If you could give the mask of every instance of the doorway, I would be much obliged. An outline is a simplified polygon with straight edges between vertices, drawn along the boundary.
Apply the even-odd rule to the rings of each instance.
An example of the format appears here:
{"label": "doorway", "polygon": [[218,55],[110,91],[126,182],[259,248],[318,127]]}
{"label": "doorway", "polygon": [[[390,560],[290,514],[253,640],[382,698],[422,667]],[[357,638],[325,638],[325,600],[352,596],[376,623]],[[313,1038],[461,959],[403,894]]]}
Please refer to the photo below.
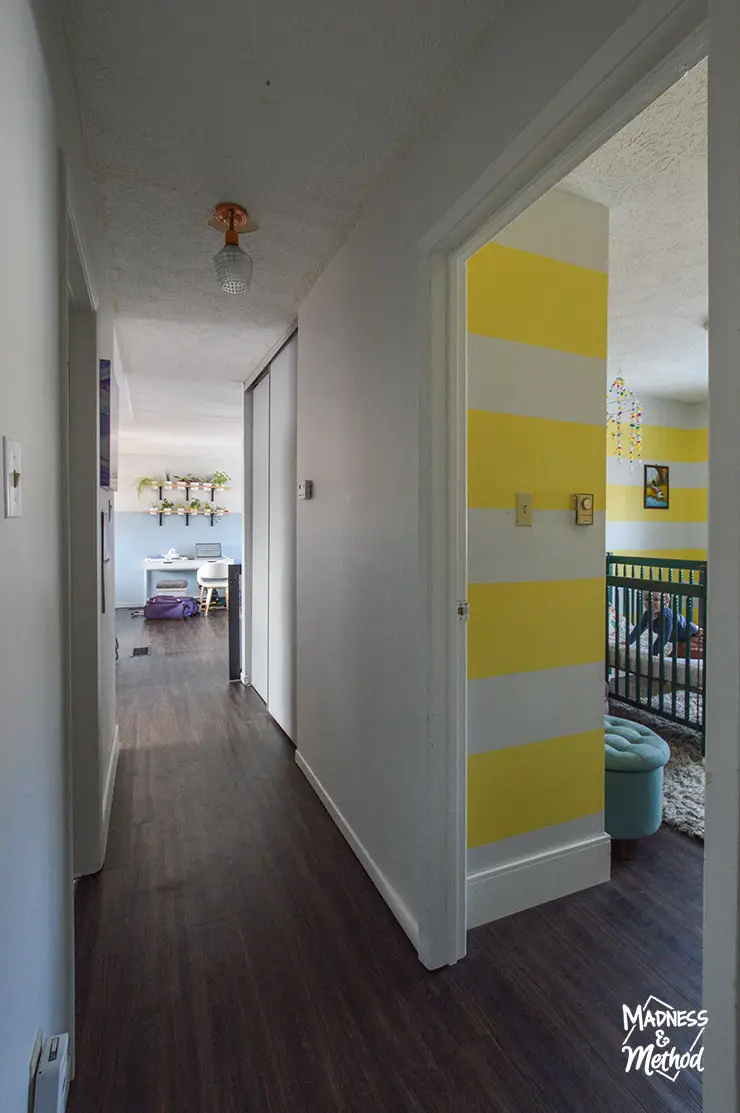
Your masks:
{"label": "doorway", "polygon": [[[453,930],[464,919],[465,803],[465,656],[461,649],[467,582],[464,563],[466,535],[463,417],[466,402],[461,370],[465,365],[465,261],[517,217],[706,54],[704,30],[678,43],[667,35],[660,65],[656,68],[654,54],[630,80],[628,93],[618,80],[610,98],[592,102],[589,111],[540,133],[540,138],[500,159],[498,185],[483,201],[472,200],[466,217],[451,213],[448,225],[435,230],[431,300],[435,309],[432,333],[432,460],[437,462],[430,484],[435,506],[444,508],[442,529],[430,529],[437,572],[429,618],[431,628],[444,633],[441,642],[446,648],[433,656],[432,673],[439,685],[438,722],[455,737],[454,758],[436,763],[448,797],[460,802],[448,824],[443,844],[454,872],[454,902],[446,905],[447,938],[464,952],[464,937]],[[709,835],[706,863],[704,1002],[722,1018],[707,1042],[712,1075],[705,1078],[705,1100],[731,1106],[736,1092],[734,989],[737,867],[736,750],[737,711],[728,693],[736,692],[725,650],[717,672],[708,676],[709,726],[707,748],[709,769],[714,768],[707,801]],[[738,30],[728,7],[718,4],[712,17],[725,33],[713,38],[709,100],[710,288],[714,300],[710,334],[712,374],[710,469],[714,473],[732,440],[728,414],[736,401],[733,346],[734,326],[727,295],[740,281],[730,246],[736,244],[736,177],[732,179],[737,160],[729,119],[737,100],[727,92],[734,84]],[[735,519],[724,525],[710,510],[709,543],[715,574],[708,605],[710,625],[716,633],[721,626],[728,645],[736,646],[737,606],[736,563],[730,572],[728,545],[737,534]],[[731,163],[721,157],[722,144],[732,149]],[[711,837],[713,823],[718,825],[716,842]],[[725,883],[722,888],[720,866],[723,859]],[[731,861],[724,851],[732,844]]]}
{"label": "doorway", "polygon": [[70,201],[65,201],[66,274],[63,306],[62,409],[63,484],[67,593],[65,604],[69,650],[66,664],[68,699],[68,727],[71,749],[74,877],[96,873],[103,864],[118,755],[118,735],[116,723],[115,642],[113,591],[112,490],[101,487],[100,450],[101,365],[99,360],[97,296],[91,282]]}

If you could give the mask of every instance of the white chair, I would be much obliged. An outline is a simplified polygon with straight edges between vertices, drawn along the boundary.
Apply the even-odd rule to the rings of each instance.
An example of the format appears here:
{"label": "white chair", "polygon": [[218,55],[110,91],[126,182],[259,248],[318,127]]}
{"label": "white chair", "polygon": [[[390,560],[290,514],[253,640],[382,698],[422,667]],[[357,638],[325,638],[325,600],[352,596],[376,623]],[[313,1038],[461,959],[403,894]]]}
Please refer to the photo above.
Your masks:
{"label": "white chair", "polygon": [[197,581],[200,586],[200,602],[202,608],[204,592],[206,596],[205,609],[205,614],[207,617],[214,589],[221,589],[225,591],[226,604],[227,610],[229,605],[228,582],[228,572],[230,561],[226,560],[210,560],[197,570]]}

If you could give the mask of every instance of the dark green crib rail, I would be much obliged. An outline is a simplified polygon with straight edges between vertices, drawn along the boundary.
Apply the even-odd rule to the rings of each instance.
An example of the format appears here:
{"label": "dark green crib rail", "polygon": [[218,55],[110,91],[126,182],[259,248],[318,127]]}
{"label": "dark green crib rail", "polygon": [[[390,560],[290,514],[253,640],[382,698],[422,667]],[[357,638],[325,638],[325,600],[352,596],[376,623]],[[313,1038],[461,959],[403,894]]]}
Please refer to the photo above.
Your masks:
{"label": "dark green crib rail", "polygon": [[[608,553],[606,559],[606,676],[610,692],[615,698],[669,720],[683,724],[701,732],[703,751],[705,740],[707,613],[707,561],[661,560]],[[674,620],[670,641],[671,653],[653,655],[652,648],[663,626],[666,608],[694,623],[704,632],[704,656],[691,659],[689,642],[679,643],[677,635],[677,625]],[[647,653],[642,647],[640,634],[632,645],[619,643],[622,619],[628,634],[641,622],[645,607],[644,592],[660,595],[660,609],[657,623],[650,630]],[[678,696],[682,692],[684,697],[683,712],[678,706]],[[616,623],[615,638],[611,639],[612,617]]]}

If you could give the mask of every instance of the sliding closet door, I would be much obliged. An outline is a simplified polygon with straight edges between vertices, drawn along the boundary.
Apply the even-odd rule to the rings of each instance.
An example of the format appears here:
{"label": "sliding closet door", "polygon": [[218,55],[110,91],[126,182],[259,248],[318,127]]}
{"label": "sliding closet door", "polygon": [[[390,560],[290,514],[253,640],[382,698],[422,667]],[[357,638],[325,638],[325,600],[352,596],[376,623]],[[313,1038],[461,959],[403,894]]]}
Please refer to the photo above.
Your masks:
{"label": "sliding closet door", "polygon": [[250,677],[252,686],[267,703],[269,696],[268,667],[269,591],[269,501],[270,467],[269,461],[270,445],[270,383],[269,376],[259,383],[253,392],[252,469],[252,543],[251,548],[252,604],[251,657]]}
{"label": "sliding closet door", "polygon": [[295,337],[275,359],[270,367],[269,518],[269,601],[268,668],[269,682],[268,711],[291,739],[295,740],[295,631],[296,609],[296,501],[297,341]]}

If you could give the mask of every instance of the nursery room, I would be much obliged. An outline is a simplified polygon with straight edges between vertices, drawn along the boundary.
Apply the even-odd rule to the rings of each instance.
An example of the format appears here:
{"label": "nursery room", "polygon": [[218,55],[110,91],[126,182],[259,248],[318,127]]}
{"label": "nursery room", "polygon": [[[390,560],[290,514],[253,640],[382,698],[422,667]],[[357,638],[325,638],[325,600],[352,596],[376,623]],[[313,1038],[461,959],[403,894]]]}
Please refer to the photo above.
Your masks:
{"label": "nursery room", "polygon": [[[604,883],[620,888],[626,911],[634,899],[652,934],[650,963],[657,985],[677,936],[669,939],[638,893],[653,892],[680,937],[686,976],[680,987],[690,1001],[700,974],[704,809],[704,655],[707,636],[707,335],[706,64],[698,65],[467,260],[467,588],[470,611],[466,661],[468,784],[467,838],[468,926],[477,927],[532,902],[579,893],[579,906],[586,910]],[[616,935],[628,938],[628,921],[613,924]]]}

